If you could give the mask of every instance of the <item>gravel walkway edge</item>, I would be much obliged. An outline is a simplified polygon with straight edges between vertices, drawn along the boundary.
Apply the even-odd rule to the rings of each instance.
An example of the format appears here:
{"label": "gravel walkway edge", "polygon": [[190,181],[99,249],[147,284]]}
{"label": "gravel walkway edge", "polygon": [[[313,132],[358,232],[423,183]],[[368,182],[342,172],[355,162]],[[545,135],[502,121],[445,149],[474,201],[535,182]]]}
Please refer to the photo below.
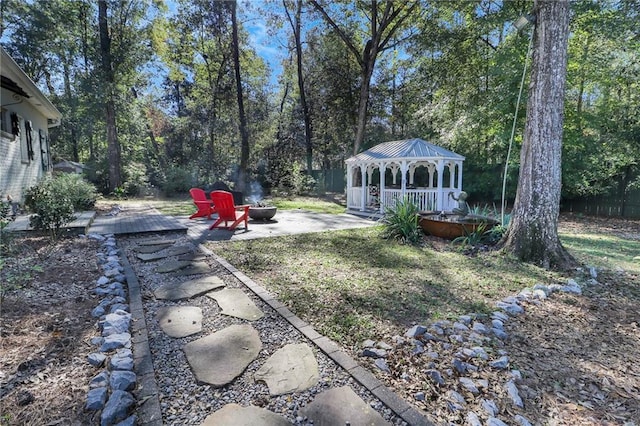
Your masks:
{"label": "gravel walkway edge", "polygon": [[[132,346],[134,358],[134,371],[138,378],[138,386],[134,392],[138,406],[136,412],[138,424],[148,426],[162,426],[163,424],[159,397],[159,393],[148,340],[148,335],[139,281],[126,255],[122,255],[120,259],[128,287],[129,297],[129,304],[132,317],[131,333],[132,337]],[[124,252],[122,246],[118,243],[119,251]]]}

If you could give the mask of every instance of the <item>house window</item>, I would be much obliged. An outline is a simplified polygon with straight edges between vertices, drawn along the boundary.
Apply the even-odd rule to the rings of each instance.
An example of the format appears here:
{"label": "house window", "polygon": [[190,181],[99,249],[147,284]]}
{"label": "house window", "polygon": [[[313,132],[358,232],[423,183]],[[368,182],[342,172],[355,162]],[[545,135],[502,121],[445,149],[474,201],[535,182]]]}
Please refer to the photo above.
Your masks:
{"label": "house window", "polygon": [[2,108],[0,111],[0,129],[1,131],[6,133],[10,133],[9,126],[8,121],[7,123],[8,117],[8,112],[6,109]]}
{"label": "house window", "polygon": [[12,131],[12,119],[14,114],[12,114],[6,109],[2,108],[0,112],[0,134],[3,138],[8,139],[14,141],[17,139],[16,138]]}

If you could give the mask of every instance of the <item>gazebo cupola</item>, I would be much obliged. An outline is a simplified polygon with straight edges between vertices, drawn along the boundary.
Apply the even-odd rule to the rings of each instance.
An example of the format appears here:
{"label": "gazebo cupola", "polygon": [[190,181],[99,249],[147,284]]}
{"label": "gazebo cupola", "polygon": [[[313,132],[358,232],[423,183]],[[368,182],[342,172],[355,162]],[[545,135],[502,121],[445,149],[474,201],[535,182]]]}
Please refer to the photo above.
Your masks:
{"label": "gazebo cupola", "polygon": [[421,211],[449,211],[457,205],[453,197],[457,198],[462,189],[462,167],[465,157],[421,139],[414,138],[405,140],[382,143],[346,160],[347,174],[347,210],[368,211],[384,213],[385,208],[393,206],[398,200],[406,198],[418,206]]}

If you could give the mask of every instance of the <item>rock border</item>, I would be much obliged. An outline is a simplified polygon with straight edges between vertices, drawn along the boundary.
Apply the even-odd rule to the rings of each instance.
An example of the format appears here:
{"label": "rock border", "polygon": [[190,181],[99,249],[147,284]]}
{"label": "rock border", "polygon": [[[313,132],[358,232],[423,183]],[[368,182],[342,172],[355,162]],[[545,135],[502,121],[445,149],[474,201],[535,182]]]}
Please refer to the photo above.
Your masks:
{"label": "rock border", "polygon": [[85,409],[100,414],[100,424],[104,426],[127,426],[140,425],[159,426],[163,425],[157,386],[150,351],[139,283],[136,275],[126,257],[122,255],[114,234],[90,234],[85,237],[102,243],[100,251],[97,253],[98,265],[104,273],[96,280],[94,293],[103,298],[90,314],[97,319],[96,328],[100,335],[91,339],[97,350],[88,356],[88,363],[102,369],[90,380]]}

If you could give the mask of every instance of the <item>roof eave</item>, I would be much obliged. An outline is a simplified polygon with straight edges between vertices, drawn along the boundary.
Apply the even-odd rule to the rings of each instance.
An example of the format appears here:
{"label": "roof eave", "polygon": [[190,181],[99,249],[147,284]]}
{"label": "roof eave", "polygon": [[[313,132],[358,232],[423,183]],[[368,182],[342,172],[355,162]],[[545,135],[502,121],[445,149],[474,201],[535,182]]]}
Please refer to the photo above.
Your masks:
{"label": "roof eave", "polygon": [[354,156],[344,161],[347,163],[360,163],[367,162],[371,163],[380,162],[398,162],[405,161],[409,162],[414,161],[439,160],[462,161],[466,159],[464,156],[454,157],[446,156],[431,156],[429,157],[398,157],[378,159],[356,159]]}
{"label": "roof eave", "polygon": [[23,98],[43,115],[47,118],[47,127],[50,128],[59,126],[62,118],[62,114],[40,90],[35,84],[22,70],[10,55],[0,46],[0,62],[2,65],[2,73],[19,85],[31,98]]}

